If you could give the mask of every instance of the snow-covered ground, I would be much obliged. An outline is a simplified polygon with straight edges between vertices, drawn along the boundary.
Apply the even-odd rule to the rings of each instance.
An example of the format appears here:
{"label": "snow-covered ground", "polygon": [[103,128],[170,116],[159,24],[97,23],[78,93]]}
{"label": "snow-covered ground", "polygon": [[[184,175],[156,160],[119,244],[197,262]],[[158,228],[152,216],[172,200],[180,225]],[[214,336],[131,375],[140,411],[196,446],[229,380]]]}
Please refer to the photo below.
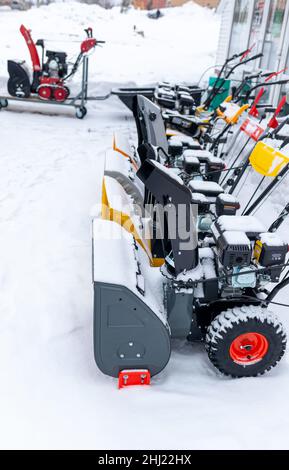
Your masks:
{"label": "snow-covered ground", "polygon": [[[101,374],[94,364],[92,344],[91,224],[90,215],[92,207],[99,200],[104,151],[111,146],[113,131],[134,132],[133,122],[126,110],[114,97],[107,101],[90,104],[88,116],[82,122],[66,115],[51,116],[43,114],[4,111],[0,113],[0,402],[0,448],[136,448],[215,449],[288,448],[289,406],[287,396],[289,389],[289,371],[288,356],[270,374],[258,379],[233,380],[220,376],[210,363],[201,345],[190,345],[184,342],[175,342],[171,361],[165,371],[154,379],[151,388],[117,390],[116,381]],[[213,65],[219,22],[212,12],[193,5],[168,11],[163,19],[156,21],[147,19],[145,13],[132,11],[125,15],[119,15],[118,10],[106,11],[94,6],[72,3],[64,3],[20,13],[0,9],[1,38],[0,42],[1,74],[4,83],[6,59],[10,57],[29,57],[17,28],[21,22],[32,28],[35,37],[64,38],[80,38],[82,29],[89,23],[98,32],[97,36],[108,41],[106,47],[97,50],[91,61],[91,79],[94,89],[102,92],[114,83],[124,83],[133,80],[140,84],[165,79],[195,80],[204,68]],[[288,188],[284,186],[261,215],[270,223],[286,199]],[[288,311],[277,307],[278,313],[289,328]],[[65,42],[62,47],[74,53],[79,44]],[[145,32],[145,39],[133,33],[133,24]],[[199,36],[205,29],[211,33],[208,39],[200,41]],[[281,232],[288,238],[288,223]]]}

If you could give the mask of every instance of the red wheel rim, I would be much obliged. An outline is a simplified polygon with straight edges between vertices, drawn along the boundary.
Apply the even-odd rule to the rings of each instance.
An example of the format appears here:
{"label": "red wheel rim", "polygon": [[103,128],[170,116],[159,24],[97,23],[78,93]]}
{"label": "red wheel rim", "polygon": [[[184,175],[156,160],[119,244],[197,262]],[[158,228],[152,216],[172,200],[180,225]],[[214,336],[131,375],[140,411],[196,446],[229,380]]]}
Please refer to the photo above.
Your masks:
{"label": "red wheel rim", "polygon": [[41,87],[40,87],[38,92],[39,96],[43,99],[48,100],[51,98],[51,89],[52,88],[43,86]]}
{"label": "red wheel rim", "polygon": [[66,89],[64,88],[58,87],[60,88],[56,88],[56,90],[54,92],[54,97],[56,101],[60,102],[65,101],[68,95],[68,93]]}
{"label": "red wheel rim", "polygon": [[230,349],[230,356],[233,361],[238,364],[243,366],[252,365],[257,363],[263,359],[267,352],[269,348],[269,344],[267,338],[263,335],[259,333],[248,332],[239,336],[235,338],[231,344]]}

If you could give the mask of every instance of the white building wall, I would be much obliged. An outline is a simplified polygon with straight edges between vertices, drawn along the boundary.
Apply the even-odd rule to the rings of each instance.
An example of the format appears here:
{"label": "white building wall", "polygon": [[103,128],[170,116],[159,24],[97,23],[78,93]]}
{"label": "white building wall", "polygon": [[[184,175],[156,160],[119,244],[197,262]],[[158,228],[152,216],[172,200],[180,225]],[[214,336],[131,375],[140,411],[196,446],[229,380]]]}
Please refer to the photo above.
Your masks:
{"label": "white building wall", "polygon": [[[236,0],[221,0],[217,12],[222,15],[221,23],[221,27],[218,46],[216,64],[223,64],[230,54],[230,43],[232,39],[232,29]],[[289,76],[289,0],[286,0],[286,8],[281,37],[279,43],[278,50],[271,54],[270,59],[272,71],[285,68],[287,65],[286,78]],[[270,6],[274,0],[264,0],[264,11],[262,24],[256,44],[254,52],[264,52],[266,56],[248,67],[247,73],[250,67],[258,68],[258,66],[267,69],[265,62],[268,61],[268,52],[266,49],[267,42],[271,40],[268,35],[267,30]],[[271,87],[268,98],[270,102],[276,104],[280,98],[281,86]],[[252,4],[252,10],[248,18],[247,30],[245,35],[248,40],[248,45],[250,45],[250,31],[252,24],[252,20],[254,0],[251,0]],[[289,86],[286,87],[289,91]],[[284,86],[283,91],[284,94]]]}
{"label": "white building wall", "polygon": [[223,64],[228,56],[229,49],[231,36],[231,31],[233,19],[235,3],[235,0],[222,0],[218,8],[218,12],[222,15],[221,24],[219,40],[217,52],[216,64],[220,65]]}

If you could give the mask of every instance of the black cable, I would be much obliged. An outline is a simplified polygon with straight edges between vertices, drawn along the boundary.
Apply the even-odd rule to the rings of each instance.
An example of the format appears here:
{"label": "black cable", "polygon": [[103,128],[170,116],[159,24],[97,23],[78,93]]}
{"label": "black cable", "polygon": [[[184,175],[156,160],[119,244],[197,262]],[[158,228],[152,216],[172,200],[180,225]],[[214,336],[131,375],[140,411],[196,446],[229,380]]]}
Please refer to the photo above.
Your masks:
{"label": "black cable", "polygon": [[265,177],[264,175],[258,184],[255,190],[251,196],[244,209],[242,213],[243,216],[244,214],[249,207],[250,207],[252,202],[255,198],[264,181],[265,181]]}
{"label": "black cable", "polygon": [[[275,190],[279,187],[281,183],[283,183],[286,178],[287,174],[283,176],[282,176],[276,184],[274,188],[272,188],[269,192],[262,200],[254,209],[252,213],[252,215],[255,215],[258,210],[260,210],[260,209],[269,198],[274,190]],[[276,178],[280,177],[278,176],[274,178]],[[261,193],[260,197],[262,195]],[[246,215],[245,213],[244,215]]]}
{"label": "black cable", "polygon": [[289,308],[289,304],[284,304],[271,301],[271,302],[268,303],[270,304],[284,307]]}
{"label": "black cable", "polygon": [[244,165],[242,165],[242,166],[226,168],[221,170],[216,170],[204,173],[198,172],[199,173],[195,173],[188,178],[188,181],[192,181],[197,176],[203,176],[212,175],[216,173],[221,173],[228,172],[232,170],[235,170],[242,169]]}
{"label": "black cable", "polygon": [[[286,280],[289,276],[289,269],[288,271],[282,280],[282,281]],[[284,267],[284,269],[285,269],[285,268]]]}
{"label": "black cable", "polygon": [[214,68],[221,67],[224,65],[222,64],[218,64],[214,65],[206,69],[201,76],[201,77],[198,82],[197,85],[199,86],[203,78],[207,72]]}
{"label": "black cable", "polygon": [[246,184],[248,179],[251,174],[252,167],[249,164],[249,171],[247,171],[247,173],[245,177],[236,194],[236,198],[238,198],[241,192]]}
{"label": "black cable", "polygon": [[157,152],[162,151],[163,154],[166,158],[165,164],[170,164],[171,160],[172,157],[166,152],[162,146],[157,146],[159,147],[156,147]]}
{"label": "black cable", "polygon": [[[247,146],[250,142],[250,136],[247,140],[242,146],[242,147],[238,153],[232,164],[233,165],[235,165],[239,159],[242,155],[244,150],[245,150]],[[221,183],[222,184],[224,184],[226,182],[226,178],[224,178]],[[242,142],[240,143],[242,144]]]}

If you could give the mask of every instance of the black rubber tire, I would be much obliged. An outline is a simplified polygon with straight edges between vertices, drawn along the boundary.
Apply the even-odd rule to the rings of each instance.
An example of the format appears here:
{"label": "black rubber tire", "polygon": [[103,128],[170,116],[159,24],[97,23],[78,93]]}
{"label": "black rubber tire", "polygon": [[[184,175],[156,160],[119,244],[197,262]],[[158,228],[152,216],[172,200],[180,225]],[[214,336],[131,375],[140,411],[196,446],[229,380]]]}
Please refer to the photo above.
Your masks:
{"label": "black rubber tire", "polygon": [[86,116],[87,112],[87,111],[86,107],[82,106],[84,107],[80,107],[76,108],[76,112],[75,114],[78,119],[82,119]]}
{"label": "black rubber tire", "polygon": [[63,87],[66,89],[67,93],[66,99],[68,99],[70,95],[70,89],[66,86]]}
{"label": "black rubber tire", "polygon": [[7,108],[8,106],[8,100],[6,98],[2,98],[1,100],[0,98],[0,108]]}
{"label": "black rubber tire", "polygon": [[[222,374],[234,377],[255,377],[263,374],[276,366],[284,354],[286,347],[286,333],[283,326],[274,314],[266,309],[258,306],[245,306],[243,307],[236,307],[220,314],[213,320],[207,331],[206,340],[206,349],[210,360],[213,364]],[[234,362],[230,354],[230,347],[234,339],[243,334],[248,332],[252,332],[261,334],[265,336],[268,342],[268,350],[264,357],[258,362],[244,366]]]}

